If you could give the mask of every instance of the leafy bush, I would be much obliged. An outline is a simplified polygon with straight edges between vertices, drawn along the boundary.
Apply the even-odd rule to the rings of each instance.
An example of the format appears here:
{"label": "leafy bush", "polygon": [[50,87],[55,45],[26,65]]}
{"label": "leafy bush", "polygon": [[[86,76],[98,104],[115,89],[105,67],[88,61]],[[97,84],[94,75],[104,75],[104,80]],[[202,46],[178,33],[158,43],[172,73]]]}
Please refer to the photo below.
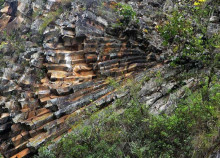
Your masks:
{"label": "leafy bush", "polygon": [[[164,40],[164,45],[172,47],[174,53],[178,53],[181,56],[187,56],[193,59],[200,60],[209,65],[215,57],[217,55],[213,53],[214,48],[220,48],[220,31],[216,34],[210,36],[207,32],[209,21],[210,15],[216,8],[211,5],[205,5],[204,1],[195,1],[195,3],[191,3],[194,1],[184,1],[184,7],[180,8],[172,13],[172,15],[168,17],[168,19],[163,25],[157,26],[160,33]],[[211,2],[215,4],[215,1]]]}
{"label": "leafy bush", "polygon": [[[169,115],[164,114],[156,117],[151,115],[150,119],[144,120],[150,124],[149,129],[147,133],[147,144],[149,144],[150,152],[150,156],[169,157],[179,157],[182,155],[185,157],[192,157],[193,155],[196,157],[204,157],[208,152],[207,148],[200,148],[199,146],[194,146],[193,143],[195,138],[202,133],[202,134],[206,135],[206,139],[212,140],[212,143],[210,142],[213,146],[212,132],[218,130],[219,118],[219,109],[220,105],[219,94],[212,94],[212,93],[217,91],[213,89],[211,93],[212,96],[212,100],[203,102],[202,95],[202,91],[205,89],[203,88],[195,93],[191,93],[186,100],[184,100],[178,105],[173,114]],[[198,141],[202,144],[206,144],[206,142],[202,140]],[[218,86],[219,91],[219,84],[217,84],[213,87]],[[209,145],[208,149],[210,149]]]}
{"label": "leafy bush", "polygon": [[25,48],[24,43],[25,39],[24,38],[20,38],[20,37],[17,32],[8,33],[5,31],[1,31],[0,33],[2,34],[2,38],[1,36],[2,42],[0,44],[0,50],[6,46],[10,47],[12,51],[13,51],[18,54],[24,51]]}
{"label": "leafy bush", "polygon": [[49,151],[46,147],[43,147],[39,149],[39,155],[38,156],[34,156],[34,158],[56,158],[54,154]]}
{"label": "leafy bush", "polygon": [[118,19],[118,24],[122,26],[125,26],[129,24],[130,22],[131,21],[136,19],[136,13],[133,9],[132,6],[131,6],[127,4],[117,3],[117,12],[118,12],[121,17],[122,15],[122,19]]}

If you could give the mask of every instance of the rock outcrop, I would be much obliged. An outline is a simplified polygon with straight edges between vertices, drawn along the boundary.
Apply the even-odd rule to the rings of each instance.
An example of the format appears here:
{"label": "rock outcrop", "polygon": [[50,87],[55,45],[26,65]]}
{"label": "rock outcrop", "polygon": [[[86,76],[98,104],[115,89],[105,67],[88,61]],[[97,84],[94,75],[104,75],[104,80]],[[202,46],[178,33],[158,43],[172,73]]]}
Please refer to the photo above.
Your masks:
{"label": "rock outcrop", "polygon": [[[154,28],[157,24],[158,15],[156,15],[151,11],[158,10],[163,10],[163,1],[157,0],[133,1],[129,2],[137,11],[140,23],[140,25],[134,24],[130,25],[125,29],[121,29],[112,26],[118,21],[118,16],[114,10],[116,1],[95,0],[86,0],[70,2],[68,0],[64,2],[56,0],[48,0],[46,3],[42,1],[31,1],[27,0],[11,1],[8,0],[1,11],[2,15],[0,19],[0,30],[10,31],[18,28],[25,35],[23,43],[25,50],[18,55],[6,56],[3,58],[7,60],[6,67],[2,68],[1,72],[0,89],[0,152],[6,157],[18,158],[25,157],[30,157],[43,144],[53,140],[59,140],[63,134],[71,132],[72,125],[76,122],[85,118],[88,111],[92,113],[101,109],[109,105],[116,99],[124,96],[125,94],[117,94],[114,86],[110,85],[107,79],[109,77],[115,77],[118,83],[125,78],[137,76],[138,79],[157,71],[166,72],[163,76],[166,79],[171,78],[180,73],[182,71],[164,71],[168,68],[162,65],[167,59],[167,52],[163,50],[162,42]],[[170,82],[157,84],[154,77],[144,84],[140,92],[141,101],[152,107],[150,112],[155,113],[165,110],[172,105],[176,98],[181,97],[183,89],[177,82],[171,80]],[[54,19],[44,29],[45,21],[52,19],[44,18],[50,16],[50,12],[54,13],[63,6],[63,12]],[[184,87],[194,87],[197,81],[193,79],[185,80]],[[143,9],[149,13],[149,18],[144,15],[137,9]],[[178,89],[174,95],[169,94],[170,89]],[[165,11],[169,10],[173,8],[166,3]],[[149,33],[144,32],[143,29],[147,29]],[[6,50],[6,54],[11,54],[11,52]],[[42,35],[38,32],[42,29]],[[31,36],[26,33],[31,32]]]}
{"label": "rock outcrop", "polygon": [[[116,15],[113,11],[115,2],[108,2],[85,1],[68,3],[67,10],[60,15],[59,18],[48,25],[42,35],[38,34],[39,26],[44,23],[38,19],[34,19],[29,26],[25,26],[21,23],[27,19],[29,12],[25,11],[25,6],[31,6],[35,9],[43,4],[39,2],[15,2],[8,2],[2,10],[3,14],[0,19],[1,29],[12,29],[15,23],[28,30],[32,30],[31,39],[25,43],[25,52],[20,55],[19,60],[27,62],[31,65],[21,68],[21,64],[15,63],[11,67],[5,68],[3,72],[1,92],[1,117],[0,121],[1,143],[0,148],[2,154],[6,157],[26,157],[35,152],[42,144],[54,139],[58,139],[62,134],[70,132],[72,124],[78,120],[83,119],[85,111],[90,107],[96,107],[96,110],[103,108],[117,98],[114,87],[109,85],[105,78],[110,76],[115,77],[121,76],[122,79],[133,75],[142,69],[152,67],[161,61],[160,56],[161,51],[144,39],[143,32],[139,31],[139,26],[125,30],[119,30],[110,26],[116,21]],[[58,9],[61,2],[56,2],[48,1],[47,8],[49,11]],[[35,44],[40,41],[39,36],[44,36],[42,44]]]}

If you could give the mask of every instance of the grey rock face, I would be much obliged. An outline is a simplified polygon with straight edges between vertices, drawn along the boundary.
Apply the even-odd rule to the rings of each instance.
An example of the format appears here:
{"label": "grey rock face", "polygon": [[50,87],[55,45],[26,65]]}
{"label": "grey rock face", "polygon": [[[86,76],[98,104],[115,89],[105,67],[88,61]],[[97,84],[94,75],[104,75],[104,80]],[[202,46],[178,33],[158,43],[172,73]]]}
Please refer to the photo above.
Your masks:
{"label": "grey rock face", "polygon": [[163,11],[166,12],[171,12],[172,11],[174,7],[174,2],[173,4],[172,0],[166,0],[166,1],[163,7]]}
{"label": "grey rock face", "polygon": [[209,36],[211,36],[217,33],[218,33],[218,32],[220,28],[220,24],[216,23],[210,23],[208,27],[208,30],[207,31]]}

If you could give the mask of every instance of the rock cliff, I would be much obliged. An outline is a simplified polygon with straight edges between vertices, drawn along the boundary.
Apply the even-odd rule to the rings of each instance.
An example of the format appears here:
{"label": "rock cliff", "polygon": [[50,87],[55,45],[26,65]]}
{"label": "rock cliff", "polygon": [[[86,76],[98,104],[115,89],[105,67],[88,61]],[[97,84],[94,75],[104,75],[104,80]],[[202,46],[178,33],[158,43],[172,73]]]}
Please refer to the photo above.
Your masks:
{"label": "rock cliff", "polygon": [[[126,1],[136,10],[139,23],[131,23],[126,28],[122,28],[115,26],[119,17],[115,10],[116,6],[116,1],[98,0],[65,1],[55,0],[49,0],[45,1],[37,0],[7,0],[1,7],[0,27],[1,33],[0,41],[5,41],[9,38],[5,33],[14,37],[9,42],[0,47],[3,54],[1,62],[0,97],[0,151],[6,157],[18,158],[23,157],[28,157],[37,151],[40,146],[52,140],[59,140],[63,134],[71,132],[72,125],[77,121],[85,119],[89,110],[92,113],[104,108],[109,105],[115,100],[125,95],[117,93],[117,88],[109,84],[108,78],[113,77],[117,82],[121,82],[126,78],[143,78],[150,75],[150,79],[144,83],[139,95],[142,102],[151,106],[151,112],[154,113],[165,110],[169,107],[174,104],[176,99],[182,96],[183,92],[183,87],[187,87],[191,88],[197,86],[197,79],[191,78],[184,80],[184,85],[180,85],[174,78],[179,74],[181,74],[181,70],[172,70],[166,65],[169,51],[165,50],[162,45],[162,41],[155,27],[164,18],[158,13],[168,11],[174,7],[173,3],[164,2],[161,0]],[[154,75],[159,70],[164,79],[159,86]],[[212,27],[219,29],[219,20],[216,24],[213,19]],[[196,63],[190,63],[189,69],[195,68]],[[175,89],[175,95],[169,93],[169,89]],[[145,9],[145,14],[141,11]],[[193,69],[192,72],[197,71]]]}

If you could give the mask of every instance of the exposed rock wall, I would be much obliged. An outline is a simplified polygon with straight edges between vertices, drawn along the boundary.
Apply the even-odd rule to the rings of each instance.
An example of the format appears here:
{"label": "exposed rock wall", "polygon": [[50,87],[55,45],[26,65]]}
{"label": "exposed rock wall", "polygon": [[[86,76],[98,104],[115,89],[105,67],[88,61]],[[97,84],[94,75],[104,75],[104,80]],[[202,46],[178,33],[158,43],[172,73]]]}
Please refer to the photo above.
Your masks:
{"label": "exposed rock wall", "polygon": [[[26,49],[18,55],[13,54],[9,48],[6,49],[6,54],[11,54],[4,57],[7,67],[1,68],[0,93],[0,151],[6,157],[30,157],[43,143],[47,143],[51,140],[59,140],[63,134],[69,133],[74,122],[85,118],[88,111],[92,113],[109,105],[115,100],[126,95],[117,93],[115,87],[111,86],[106,79],[108,76],[116,77],[118,82],[128,77],[133,77],[137,75],[137,79],[142,79],[146,76],[150,76],[151,79],[144,83],[139,95],[144,104],[151,106],[151,113],[157,113],[160,111],[167,110],[169,106],[175,104],[175,100],[183,95],[183,87],[196,87],[197,80],[190,78],[184,81],[184,86],[180,86],[174,79],[176,75],[181,73],[181,70],[171,70],[161,64],[166,62],[167,51],[163,51],[162,43],[158,34],[154,28],[159,22],[159,15],[155,12],[161,10],[168,11],[175,7],[160,0],[126,1],[135,8],[141,25],[133,24],[129,25],[124,31],[111,26],[117,21],[118,16],[115,12],[114,7],[115,1],[100,0],[96,1],[92,0],[86,0],[70,2],[63,2],[56,0],[48,0],[46,3],[40,0],[33,1],[25,0],[14,1],[8,0],[1,11],[2,15],[0,19],[0,30],[5,30],[9,32],[16,29],[20,32],[20,36],[31,32],[30,38],[27,34],[22,42]],[[39,31],[44,23],[44,19],[52,12],[56,12],[63,5],[63,13],[50,23],[45,29],[41,35]],[[163,80],[158,83],[153,75],[158,71],[162,72]],[[175,94],[170,94],[169,90],[176,90]],[[142,31],[147,28],[148,33]],[[146,10],[144,14],[141,10]]]}

